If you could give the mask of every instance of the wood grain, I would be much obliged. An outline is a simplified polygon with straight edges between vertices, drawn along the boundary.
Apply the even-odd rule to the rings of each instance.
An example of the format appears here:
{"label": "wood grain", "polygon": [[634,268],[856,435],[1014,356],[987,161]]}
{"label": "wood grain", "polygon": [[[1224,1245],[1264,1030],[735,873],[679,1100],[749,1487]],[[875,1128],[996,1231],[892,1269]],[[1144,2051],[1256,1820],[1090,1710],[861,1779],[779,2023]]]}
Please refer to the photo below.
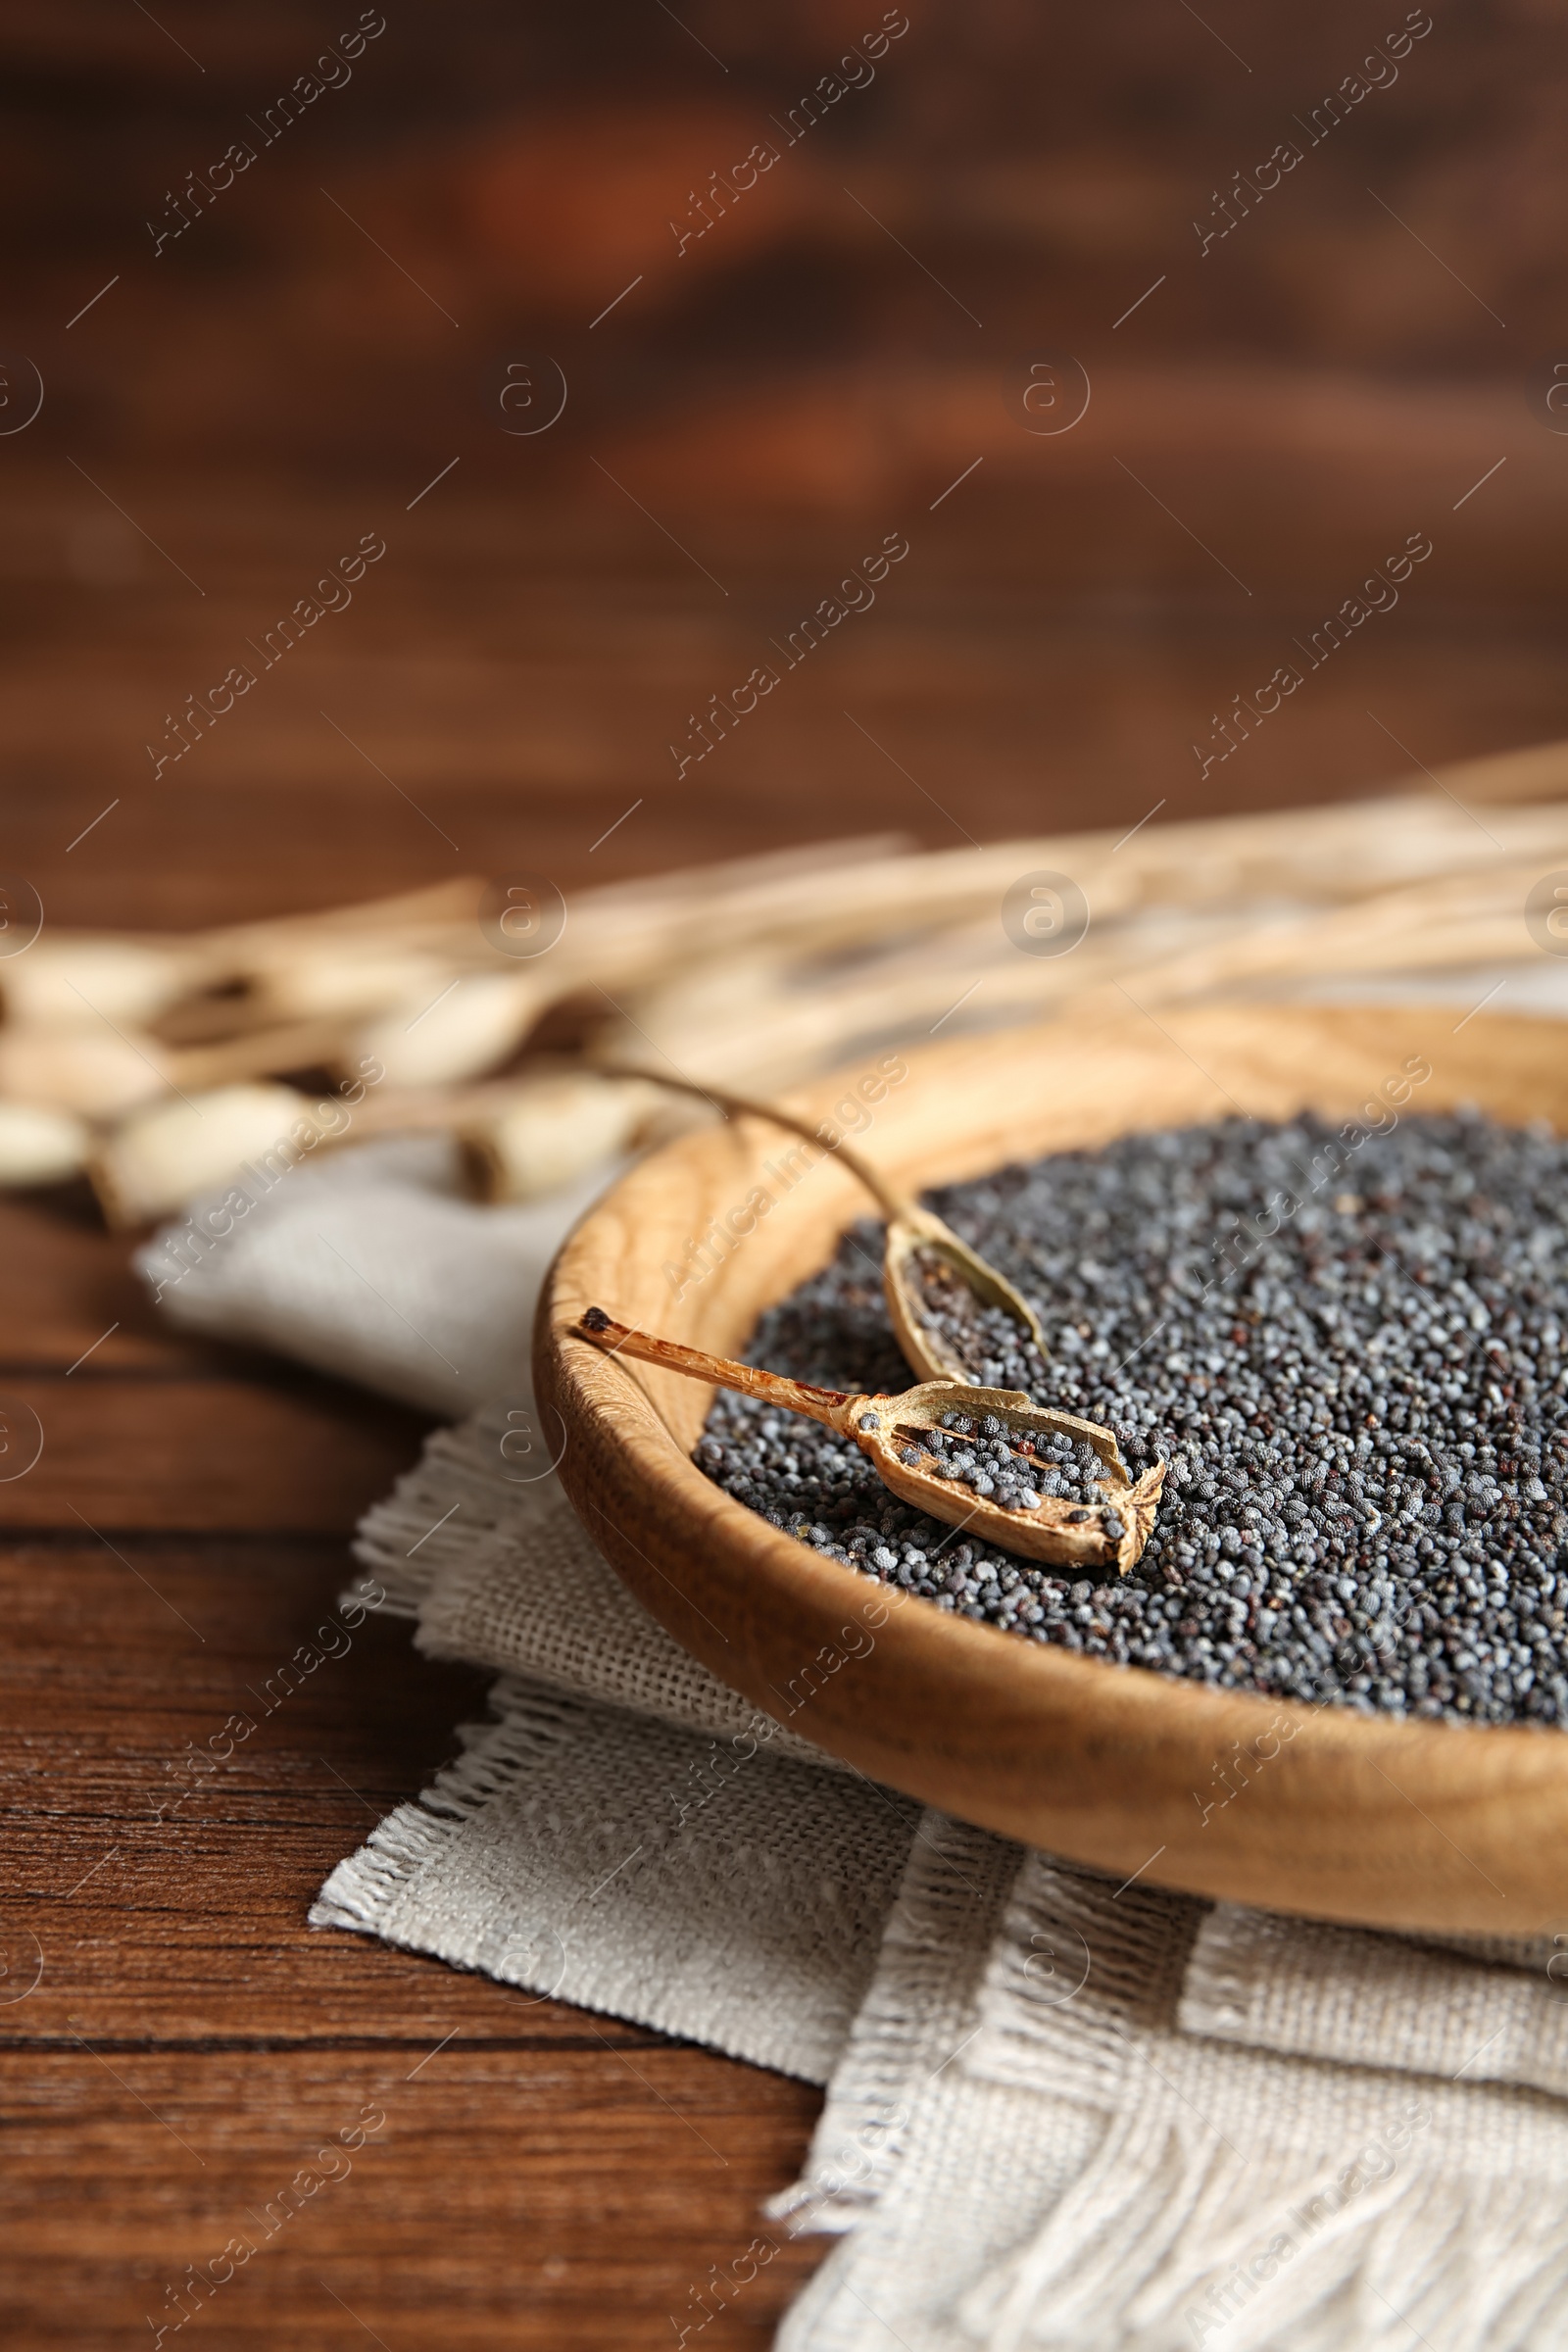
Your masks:
{"label": "wood grain", "polygon": [[[7,2342],[30,2347],[152,2341],[146,2316],[171,2317],[171,2288],[239,2236],[257,2247],[176,2340],[235,2352],[289,2343],[317,2352],[366,2345],[368,2328],[392,2352],[414,2352],[435,2340],[473,2352],[500,2344],[529,2352],[603,2352],[606,2344],[666,2352],[710,2276],[763,2241],[755,2277],[700,2339],[731,2348],[763,2343],[810,2255],[756,2215],[759,2188],[787,2175],[815,2099],[806,2089],[672,2044],[619,2046],[588,2028],[576,2049],[461,2035],[450,2044],[308,2052],[283,2048],[40,2053],[8,2059],[0,2119],[26,2158],[7,2191],[12,2253],[6,2299]],[[364,2125],[368,2109],[387,2120],[350,2158],[351,2172],[314,2162],[323,2145]],[[291,2183],[305,2192],[291,2212],[284,2200]]]}
{"label": "wood grain", "polygon": [[348,1535],[368,1495],[387,1486],[412,1452],[418,1420],[328,1381],[279,1379],[271,1367],[261,1368],[244,1384],[153,1375],[105,1381],[86,1366],[70,1378],[11,1377],[6,1391],[33,1412],[43,1432],[43,1451],[33,1472],[13,1484],[5,1502],[7,1519],[16,1527],[194,1530],[211,1527],[331,1529]]}
{"label": "wood grain", "polygon": [[[706,2282],[762,2233],[775,2247],[704,2344],[760,2345],[817,2248],[790,2245],[759,2219],[761,2199],[793,2177],[818,2099],[804,2086],[353,1935],[310,1932],[304,1914],[325,1875],[388,1809],[414,1795],[455,1752],[454,1724],[484,1718],[486,1676],[419,1658],[398,1620],[330,1632],[349,1563],[342,1532],[418,1449],[418,1422],[330,1382],[164,1333],[125,1269],[126,1246],[90,1230],[73,1206],[10,1201],[0,1211],[1,1391],[28,1390],[58,1441],[28,1477],[1,1489],[0,1782],[7,1821],[0,1874],[0,2128],[8,2137],[8,2227],[0,2262],[0,2331],[17,2352],[141,2342],[190,2262],[206,2263],[373,2100],[388,2119],[341,2178],[304,2201],[180,2337],[225,2352],[282,2343],[346,2352],[374,2334],[393,2352],[440,2340],[468,2351],[595,2352],[607,2341],[663,2352]],[[186,1761],[236,1716],[255,1727],[209,1775]],[[332,1656],[297,1685],[278,1670],[324,1626]],[[122,1325],[68,1381],[65,1368],[117,1318]]]}
{"label": "wood grain", "polygon": [[[866,1773],[990,1828],[1113,1872],[1287,1911],[1393,1926],[1533,1933],[1568,1908],[1568,1742],[1541,1731],[1400,1723],[1218,1690],[1025,1642],[858,1579],[721,1494],[688,1459],[712,1391],[668,1371],[607,1357],[569,1329],[591,1302],[643,1330],[721,1355],[738,1353],[760,1311],[823,1262],[860,1201],[852,1178],[823,1158],[792,1185],[779,1178],[775,1140],[756,1121],[690,1136],[631,1172],[564,1248],[536,1335],[536,1378],[571,1432],[561,1474],[585,1521],[648,1607],[714,1672]],[[1067,1025],[917,1053],[858,1144],[897,1182],[946,1183],[1047,1149],[1090,1145],[1116,1133],[1242,1110],[1279,1117],[1310,1105],[1344,1120],[1407,1064],[1431,1069],[1416,1098],[1425,1111],[1476,1100],[1502,1117],[1568,1123],[1568,1079],[1554,1023],[1477,1018],[1455,1025],[1446,1009],[1216,1008],[1068,1033]],[[685,1246],[759,1195],[769,1196],[703,1280],[680,1283]],[[1238,1744],[1257,1766],[1244,1799],[1207,1822],[1193,1796]],[[845,1077],[792,1102],[820,1117],[846,1093]]]}

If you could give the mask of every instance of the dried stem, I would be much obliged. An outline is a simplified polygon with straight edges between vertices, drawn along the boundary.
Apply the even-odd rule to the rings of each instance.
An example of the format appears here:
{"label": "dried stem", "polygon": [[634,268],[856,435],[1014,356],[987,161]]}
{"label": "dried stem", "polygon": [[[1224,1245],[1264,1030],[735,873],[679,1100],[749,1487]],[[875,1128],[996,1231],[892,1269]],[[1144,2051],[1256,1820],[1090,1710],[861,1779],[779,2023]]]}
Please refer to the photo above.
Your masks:
{"label": "dried stem", "polygon": [[841,1432],[844,1426],[844,1409],[856,1393],[820,1388],[647,1335],[614,1321],[598,1308],[590,1306],[574,1328],[578,1335],[612,1355],[622,1354],[795,1411]]}
{"label": "dried stem", "polygon": [[753,1116],[784,1128],[819,1145],[843,1163],[865,1187],[890,1221],[919,1214],[917,1203],[846,1143],[826,1144],[818,1122],[814,1124],[774,1103],[761,1102],[689,1079],[616,1064],[594,1062],[596,1073],[611,1079],[647,1081],[705,1101],[729,1116]]}

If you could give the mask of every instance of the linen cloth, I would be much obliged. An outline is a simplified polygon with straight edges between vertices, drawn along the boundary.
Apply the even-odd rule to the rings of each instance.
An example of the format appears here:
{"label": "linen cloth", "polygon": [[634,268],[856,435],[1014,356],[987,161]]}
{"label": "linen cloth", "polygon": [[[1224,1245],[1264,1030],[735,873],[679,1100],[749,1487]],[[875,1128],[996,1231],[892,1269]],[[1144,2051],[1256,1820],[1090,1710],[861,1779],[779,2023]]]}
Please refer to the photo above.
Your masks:
{"label": "linen cloth", "polygon": [[[318,1925],[355,1930],[723,2050],[828,2086],[804,2177],[774,2207],[778,2225],[841,2239],[782,2326],[784,2352],[1162,2351],[1210,2342],[1245,2351],[1556,2352],[1568,2335],[1568,1999],[1555,1943],[1460,1947],[1282,1919],[1104,1879],[918,1807],[813,1750],[800,1724],[761,1713],[681,1651],[623,1588],[583,1532],[539,1452],[518,1453],[533,1291],[579,1200],[498,1213],[460,1202],[442,1148],[425,1139],[345,1152],[256,1205],[238,1246],[167,1285],[168,1249],[142,1253],[176,1320],[278,1347],[420,1402],[489,1400],[445,1431],[360,1530],[361,1595],[410,1617],[420,1648],[496,1669],[495,1722],[466,1732],[461,1758],[335,1869],[311,1915]],[[451,1390],[429,1365],[432,1339],[454,1367]]]}
{"label": "linen cloth", "polygon": [[[256,1169],[193,1201],[184,1220],[165,1228],[137,1255],[136,1264],[171,1322],[207,1336],[270,1348],[416,1406],[455,1419],[499,1396],[527,1399],[533,1312],[547,1267],[564,1234],[620,1169],[610,1165],[543,1201],[488,1208],[461,1197],[457,1147],[449,1136],[410,1134],[332,1152],[270,1179]],[[228,1205],[227,1230],[214,1235],[209,1214]],[[236,1217],[231,1206],[237,1193],[252,1204]]]}

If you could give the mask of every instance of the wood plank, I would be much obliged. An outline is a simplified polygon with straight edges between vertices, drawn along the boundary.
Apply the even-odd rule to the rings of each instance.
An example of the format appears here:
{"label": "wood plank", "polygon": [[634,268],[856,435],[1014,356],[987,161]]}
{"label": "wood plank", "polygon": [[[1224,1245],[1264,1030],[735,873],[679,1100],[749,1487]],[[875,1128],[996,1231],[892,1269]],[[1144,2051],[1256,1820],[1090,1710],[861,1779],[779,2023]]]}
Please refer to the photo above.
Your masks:
{"label": "wood plank", "polygon": [[[598,676],[581,680],[552,717],[539,683],[499,663],[447,694],[415,674],[399,650],[313,681],[311,709],[270,715],[215,785],[172,780],[123,806],[66,860],[65,847],[110,797],[62,774],[42,806],[0,791],[11,863],[36,881],[64,920],[117,920],[122,860],[150,872],[136,919],[182,926],[339,899],[417,887],[454,870],[448,845],[368,769],[368,783],[339,775],[310,729],[318,700],[458,846],[464,867],[497,875],[524,866],[570,890],[601,880],[873,830],[900,829],[931,848],[1138,821],[1163,797],[1171,818],[1333,800],[1420,774],[1367,715],[1369,710],[1427,765],[1568,734],[1556,614],[1466,609],[1349,644],[1275,723],[1202,777],[1192,750],[1238,694],[1252,695],[1339,598],[1317,608],[1281,616],[1272,632],[1152,612],[1136,629],[1049,612],[1027,626],[1003,617],[978,634],[972,616],[935,611],[907,627],[822,649],[820,669],[750,734],[679,777],[667,744],[684,738],[687,712],[745,679],[768,633],[737,651],[716,639],[607,725]],[[1016,640],[985,659],[988,635]],[[517,707],[533,713],[519,745]]]}
{"label": "wood plank", "polygon": [[126,1240],[108,1233],[85,1184],[33,1195],[0,1195],[0,1382],[16,1371],[55,1370],[64,1373],[85,1356],[95,1375],[130,1369],[201,1369],[224,1362],[222,1351],[179,1334],[156,1313],[142,1281],[132,1271]]}
{"label": "wood plank", "polygon": [[427,1421],[346,1386],[255,1358],[245,1378],[101,1377],[88,1365],[73,1377],[12,1376],[3,1387],[43,1433],[35,1467],[0,1489],[0,1517],[16,1529],[332,1530],[348,1535],[362,1512],[417,1455]]}
{"label": "wood plank", "polygon": [[[25,2042],[143,2046],[241,2039],[261,2044],[380,2038],[421,2047],[449,2033],[525,2042],[583,2034],[581,2014],[345,1933],[309,1931],[305,1915],[323,1879],[394,1804],[412,1798],[456,1749],[455,1723],[485,1718],[486,1675],[421,1659],[405,1619],[373,1616],[351,1628],[335,1608],[351,1563],[334,1540],[153,1542],[121,1536],[116,1544],[22,1543],[0,1566],[0,1613],[9,1634],[0,1670],[0,1779],[8,1813],[5,1923],[14,1944],[12,1984],[41,1955],[42,1976],[27,1997],[0,2003],[0,2047]],[[592,2028],[612,2040],[651,2038],[606,2020]],[[303,1672],[301,1646],[322,1662]]]}
{"label": "wood plank", "polygon": [[[669,526],[702,548],[732,593],[724,600],[646,521],[604,512],[585,460],[552,500],[517,502],[487,444],[470,446],[464,464],[494,495],[443,489],[329,630],[319,630],[177,764],[142,778],[79,844],[166,702],[220,676],[264,613],[298,595],[302,546],[364,525],[357,497],[317,513],[226,480],[175,489],[161,474],[122,489],[165,522],[212,592],[200,603],[161,564],[107,620],[98,595],[64,578],[24,649],[0,660],[15,752],[48,788],[0,787],[10,861],[43,891],[51,921],[192,924],[416,886],[465,867],[502,873],[521,861],[569,889],[631,872],[892,826],[936,846],[1140,818],[1161,798],[1171,817],[1337,798],[1420,772],[1398,745],[1426,764],[1568,733],[1554,557],[1565,500],[1553,436],[1532,431],[1512,388],[1417,442],[1400,403],[1358,395],[1342,449],[1308,462],[1299,417],[1312,390],[1242,373],[1189,383],[1181,435],[1145,455],[1135,434],[1124,455],[1256,591],[1247,598],[1114,464],[1115,433],[1088,459],[1034,481],[990,468],[927,521],[924,480],[896,485],[912,551],[870,610],[796,665],[751,720],[681,773],[669,750],[712,694],[726,695],[845,571],[870,527],[858,514],[712,517],[691,460]],[[1507,507],[1465,506],[1407,593],[1310,676],[1279,716],[1203,774],[1191,749],[1237,694],[1249,695],[1423,516],[1437,532],[1489,434],[1508,455]],[[21,534],[38,567],[58,571],[79,486],[24,471],[12,487]],[[1214,416],[1288,408],[1279,436],[1244,451],[1214,446]],[[992,380],[965,384],[960,412],[984,448],[1003,411]],[[82,633],[95,642],[93,696],[73,699]],[[1136,381],[1120,393],[1128,428],[1142,416]]]}
{"label": "wood plank", "polygon": [[[0,2111],[25,2193],[0,2272],[7,2341],[20,2348],[137,2339],[183,2272],[277,2199],[314,2149],[382,2086],[390,2125],[352,2175],[291,2220],[199,2319],[211,2344],[360,2345],[368,2323],[392,2352],[440,2332],[459,2346],[538,2345],[664,2344],[705,2315],[699,2293],[762,2231],[766,2259],[734,2307],[704,2326],[705,2343],[759,2345],[818,2248],[790,2247],[758,2218],[760,2198],[792,2178],[818,2099],[805,2087],[361,1937],[304,1926],[318,1884],[387,1809],[415,1795],[452,1751],[454,1723],[483,1716],[484,1676],[419,1659],[405,1622],[371,1618],[295,1689],[279,1670],[332,1616],[354,1519],[418,1450],[420,1419],[267,1358],[181,1341],[159,1326],[125,1268],[128,1245],[96,1232],[69,1201],[0,1203],[0,1302],[9,1343],[0,1387],[33,1404],[47,1431],[43,1459],[0,1494],[11,1536],[0,1576],[8,1642],[0,1665],[0,1789],[9,1815],[0,1902]],[[257,1727],[210,1777],[174,1781],[166,1770],[241,1714]],[[69,1369],[112,1321],[122,1327]]]}
{"label": "wood plank", "polygon": [[455,2043],[443,2050],[287,2052],[33,2053],[0,2075],[0,2118],[11,2139],[10,2256],[0,2277],[0,2310],[14,2350],[156,2339],[153,2323],[195,2312],[189,2338],[220,2352],[252,2352],[256,2346],[363,2347],[369,2331],[392,2352],[415,2352],[433,2341],[468,2352],[505,2343],[511,2352],[668,2352],[685,2325],[704,2346],[759,2347],[820,2249],[759,2218],[760,2199],[789,2180],[816,2097],[802,2085],[676,2045],[637,2050],[477,2050]]}

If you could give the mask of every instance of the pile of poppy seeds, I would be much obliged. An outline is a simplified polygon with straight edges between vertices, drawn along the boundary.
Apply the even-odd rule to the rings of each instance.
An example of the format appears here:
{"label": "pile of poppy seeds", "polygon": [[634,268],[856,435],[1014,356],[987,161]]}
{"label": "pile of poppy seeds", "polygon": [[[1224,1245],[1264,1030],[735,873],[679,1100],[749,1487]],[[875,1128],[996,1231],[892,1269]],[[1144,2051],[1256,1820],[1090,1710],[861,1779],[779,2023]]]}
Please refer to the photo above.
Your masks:
{"label": "pile of poppy seeds", "polygon": [[[1043,1497],[1064,1498],[1077,1505],[1108,1503],[1107,1489],[1092,1482],[1108,1477],[1101,1458],[1087,1441],[1075,1442],[1067,1435],[1031,1437],[1020,1442],[995,1414],[947,1413],[941,1428],[920,1431],[920,1445],[901,1448],[901,1459],[911,1468],[925,1461],[932,1474],[965,1485],[974,1494],[1005,1509],[1033,1509]],[[1111,1508],[1099,1516],[1109,1535],[1120,1537],[1125,1528]]]}
{"label": "pile of poppy seeds", "polygon": [[[1520,1130],[1466,1112],[1407,1118],[1350,1152],[1311,1116],[1279,1125],[1243,1120],[1128,1136],[1095,1152],[1062,1153],[928,1196],[940,1215],[1036,1306],[1051,1353],[1044,1358],[1005,1312],[974,1305],[930,1268],[923,1292],[974,1377],[1110,1427],[1134,1478],[1161,1457],[1170,1463],[1151,1543],[1127,1579],[1099,1582],[1015,1557],[897,1500],[856,1446],[800,1417],[728,1393],[716,1396],[696,1460],[729,1494],[799,1539],[863,1574],[1037,1642],[1210,1684],[1414,1716],[1568,1724],[1568,1146],[1540,1125]],[[876,1393],[912,1386],[882,1298],[879,1226],[853,1227],[831,1264],[761,1318],[749,1360],[806,1381]],[[1007,1476],[983,1418],[951,1420],[947,1457],[971,1486]],[[1061,1447],[1031,1491],[1103,1502],[1090,1450]]]}

